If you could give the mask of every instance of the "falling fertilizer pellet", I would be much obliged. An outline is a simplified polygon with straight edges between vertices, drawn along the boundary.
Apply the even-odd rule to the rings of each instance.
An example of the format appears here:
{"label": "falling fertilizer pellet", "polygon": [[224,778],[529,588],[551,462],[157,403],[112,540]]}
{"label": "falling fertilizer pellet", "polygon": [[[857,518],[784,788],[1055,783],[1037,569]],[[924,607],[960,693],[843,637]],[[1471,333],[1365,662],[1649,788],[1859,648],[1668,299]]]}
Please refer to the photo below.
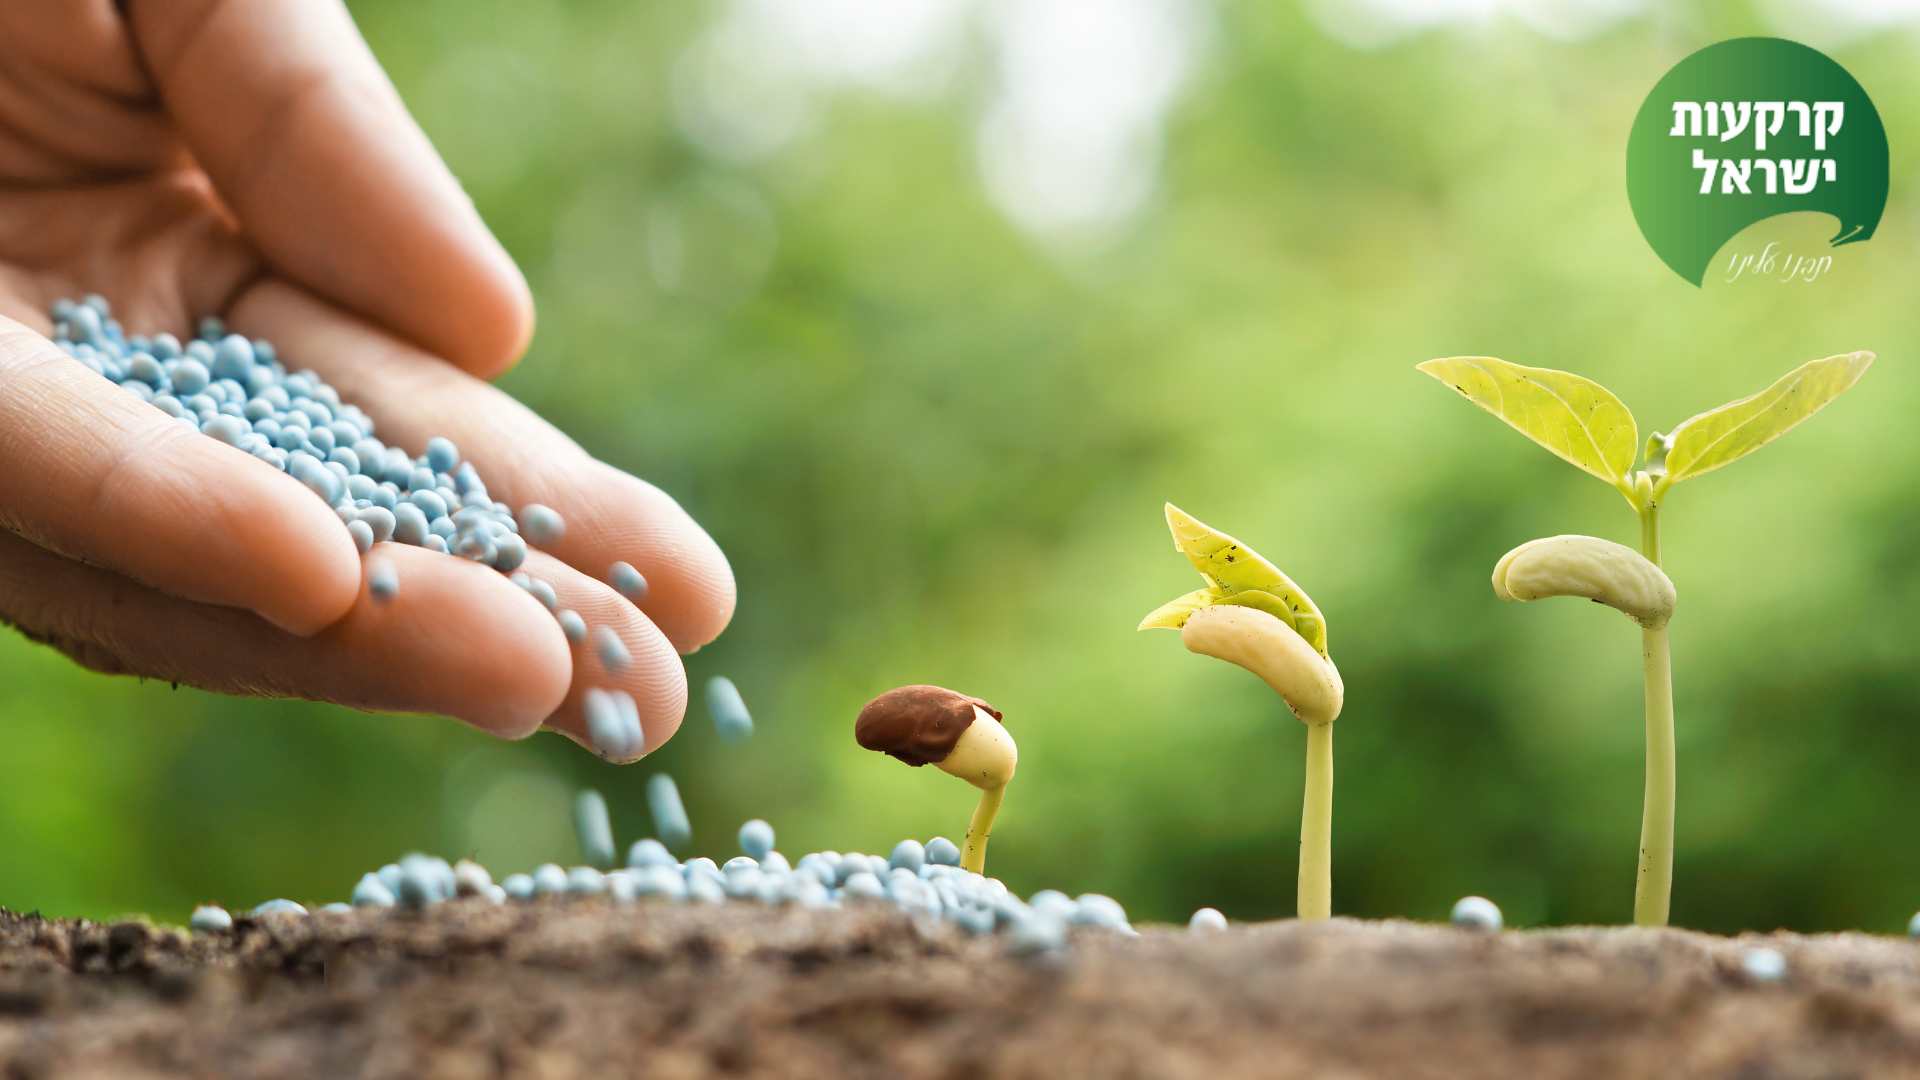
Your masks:
{"label": "falling fertilizer pellet", "polygon": [[728,677],[717,676],[710,679],[707,685],[707,703],[717,732],[724,740],[737,742],[753,736],[754,727],[750,714],[738,689]]}
{"label": "falling fertilizer pellet", "polygon": [[670,775],[660,773],[649,777],[646,791],[648,807],[658,838],[671,850],[681,850],[691,842],[692,833],[691,826],[676,784]]}
{"label": "falling fertilizer pellet", "polygon": [[597,790],[581,790],[576,796],[574,806],[574,822],[583,857],[587,863],[599,867],[609,867],[613,865],[615,854],[613,835],[608,807],[604,798]]}

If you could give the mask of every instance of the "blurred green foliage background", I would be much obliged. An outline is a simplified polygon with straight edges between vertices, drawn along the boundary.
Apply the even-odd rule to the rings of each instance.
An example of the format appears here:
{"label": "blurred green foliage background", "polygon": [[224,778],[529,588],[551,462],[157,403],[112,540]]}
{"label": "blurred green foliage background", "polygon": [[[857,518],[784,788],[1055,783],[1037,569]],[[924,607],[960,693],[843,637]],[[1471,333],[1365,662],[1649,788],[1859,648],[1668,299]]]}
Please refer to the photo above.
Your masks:
{"label": "blurred green foliage background", "polygon": [[[646,833],[643,780],[658,769],[678,776],[704,852],[723,858],[745,817],[773,820],[784,850],[886,850],[898,837],[963,831],[971,789],[857,750],[850,722],[868,696],[903,681],[949,683],[1002,706],[1023,756],[993,847],[993,870],[1017,889],[1103,890],[1144,919],[1177,920],[1204,903],[1243,919],[1291,913],[1304,733],[1254,678],[1132,628],[1143,612],[1196,584],[1160,519],[1168,499],[1267,552],[1319,600],[1349,692],[1336,740],[1335,909],[1343,914],[1437,918],[1464,893],[1493,896],[1516,924],[1620,922],[1629,916],[1642,775],[1637,633],[1588,604],[1501,605],[1486,577],[1513,543],[1561,531],[1635,538],[1624,502],[1411,369],[1429,356],[1478,352],[1579,371],[1617,390],[1648,432],[1757,389],[1802,360],[1863,347],[1882,355],[1859,389],[1774,448],[1674,492],[1665,516],[1666,562],[1683,598],[1673,629],[1681,780],[1674,921],[1699,928],[1897,929],[1920,903],[1920,849],[1904,837],[1916,805],[1920,513],[1914,279],[1920,42],[1910,28],[1778,23],[1784,4],[1633,11],[1569,29],[1502,15],[1399,27],[1290,3],[1116,2],[1134,31],[1079,35],[1014,4],[918,3],[893,41],[863,5],[436,2],[354,5],[375,52],[534,285],[542,324],[532,353],[504,384],[599,454],[673,491],[729,550],[743,598],[732,630],[689,662],[695,701],[681,736],[637,767],[612,769],[551,735],[505,745],[446,722],[217,696],[89,674],[12,635],[0,642],[6,774],[0,797],[0,904],[61,914],[185,916],[192,902],[342,898],[360,872],[412,849],[476,855],[500,871],[574,857],[566,805],[577,784],[606,791],[625,841]],[[1684,284],[1641,241],[1623,193],[1625,135],[1643,95],[1674,61],[1716,39],[1788,31],[1832,52],[1877,99],[1893,146],[1893,197],[1875,240],[1840,251],[1825,281]],[[717,740],[697,686],[719,672],[739,682],[760,725],[749,745]],[[1820,254],[1830,221],[1763,225],[1791,249]]]}

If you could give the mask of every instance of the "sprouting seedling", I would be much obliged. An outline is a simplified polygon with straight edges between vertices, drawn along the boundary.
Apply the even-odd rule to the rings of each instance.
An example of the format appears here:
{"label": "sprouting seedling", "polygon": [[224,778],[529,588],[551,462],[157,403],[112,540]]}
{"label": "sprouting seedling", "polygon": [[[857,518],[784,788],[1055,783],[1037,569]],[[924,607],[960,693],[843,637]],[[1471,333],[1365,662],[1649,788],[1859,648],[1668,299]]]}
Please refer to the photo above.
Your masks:
{"label": "sprouting seedling", "polygon": [[886,754],[915,767],[932,764],[980,789],[982,795],[969,823],[962,848],[961,867],[975,873],[984,873],[985,853],[993,824],[1017,765],[1017,747],[1001,721],[1002,714],[983,700],[933,685],[910,685],[889,690],[866,704],[857,717],[855,735],[859,746]]}
{"label": "sprouting seedling", "polygon": [[1138,629],[1179,629],[1188,650],[1232,662],[1256,674],[1281,696],[1293,714],[1307,726],[1307,759],[1297,887],[1297,912],[1301,919],[1325,919],[1331,913],[1331,826],[1333,774],[1331,728],[1343,705],[1344,687],[1338,670],[1328,655],[1325,620],[1311,598],[1274,565],[1237,540],[1202,523],[1169,503],[1164,511],[1178,551],[1183,552],[1208,584],[1163,605],[1142,619]]}
{"label": "sprouting seedling", "polygon": [[1646,786],[1633,918],[1640,925],[1666,925],[1671,892],[1675,785],[1673,703],[1667,625],[1676,600],[1672,584],[1660,569],[1659,509],[1673,484],[1722,468],[1786,433],[1855,384],[1875,359],[1871,352],[1853,352],[1807,362],[1760,392],[1691,417],[1666,434],[1654,433],[1642,447],[1633,415],[1617,397],[1597,383],[1567,372],[1523,366],[1488,357],[1459,357],[1431,360],[1417,366],[1564,460],[1614,486],[1633,507],[1640,521],[1640,552],[1593,537],[1562,536],[1533,541],[1510,552],[1494,570],[1494,589],[1501,598],[1523,600],[1565,595],[1586,597],[1622,610],[1642,626],[1647,747]]}

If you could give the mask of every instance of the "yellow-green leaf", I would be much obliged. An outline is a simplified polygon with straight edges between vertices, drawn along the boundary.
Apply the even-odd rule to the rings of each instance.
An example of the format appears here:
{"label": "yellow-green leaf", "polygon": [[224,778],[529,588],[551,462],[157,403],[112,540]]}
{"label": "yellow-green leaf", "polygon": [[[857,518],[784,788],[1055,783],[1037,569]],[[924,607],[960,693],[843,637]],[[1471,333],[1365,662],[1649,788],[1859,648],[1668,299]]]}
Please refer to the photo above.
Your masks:
{"label": "yellow-green leaf", "polygon": [[1624,490],[1639,447],[1637,425],[1629,410],[1614,394],[1589,379],[1558,370],[1528,367],[1489,357],[1454,357],[1431,360],[1417,365],[1417,369],[1458,390],[1463,396],[1569,463]]}
{"label": "yellow-green leaf", "polygon": [[[1177,547],[1209,583],[1210,603],[1234,603],[1270,611],[1299,633],[1323,655],[1328,651],[1324,617],[1304,591],[1273,564],[1231,536],[1202,523],[1169,503],[1165,508],[1167,522]],[[1243,593],[1261,594],[1236,600]]]}
{"label": "yellow-green leaf", "polygon": [[1872,352],[1855,352],[1809,361],[1758,393],[1691,417],[1673,431],[1665,461],[1666,473],[1657,490],[1663,491],[1674,483],[1719,469],[1763,446],[1803,422],[1857,382],[1874,360]]}
{"label": "yellow-green leaf", "polygon": [[1193,612],[1214,602],[1220,593],[1209,586],[1184,595],[1162,605],[1144,617],[1136,629],[1143,630],[1156,628],[1181,629]]}

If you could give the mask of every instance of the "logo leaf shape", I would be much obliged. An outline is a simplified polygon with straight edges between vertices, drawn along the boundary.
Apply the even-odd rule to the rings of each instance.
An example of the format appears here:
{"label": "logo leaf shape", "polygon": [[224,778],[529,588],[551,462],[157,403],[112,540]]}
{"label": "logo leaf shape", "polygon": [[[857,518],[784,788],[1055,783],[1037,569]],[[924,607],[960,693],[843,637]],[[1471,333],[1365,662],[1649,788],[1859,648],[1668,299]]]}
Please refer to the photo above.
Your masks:
{"label": "logo leaf shape", "polygon": [[1656,498],[1674,483],[1719,469],[1773,441],[1813,415],[1861,379],[1876,356],[1870,352],[1861,351],[1808,361],[1760,392],[1697,415],[1683,422],[1667,437],[1666,472],[1655,489]]}
{"label": "logo leaf shape", "polygon": [[1455,389],[1468,399],[1562,459],[1611,484],[1632,498],[1628,477],[1639,449],[1637,425],[1629,409],[1607,389],[1581,376],[1552,369],[1528,367],[1489,357],[1454,357],[1429,360],[1416,368]]}

